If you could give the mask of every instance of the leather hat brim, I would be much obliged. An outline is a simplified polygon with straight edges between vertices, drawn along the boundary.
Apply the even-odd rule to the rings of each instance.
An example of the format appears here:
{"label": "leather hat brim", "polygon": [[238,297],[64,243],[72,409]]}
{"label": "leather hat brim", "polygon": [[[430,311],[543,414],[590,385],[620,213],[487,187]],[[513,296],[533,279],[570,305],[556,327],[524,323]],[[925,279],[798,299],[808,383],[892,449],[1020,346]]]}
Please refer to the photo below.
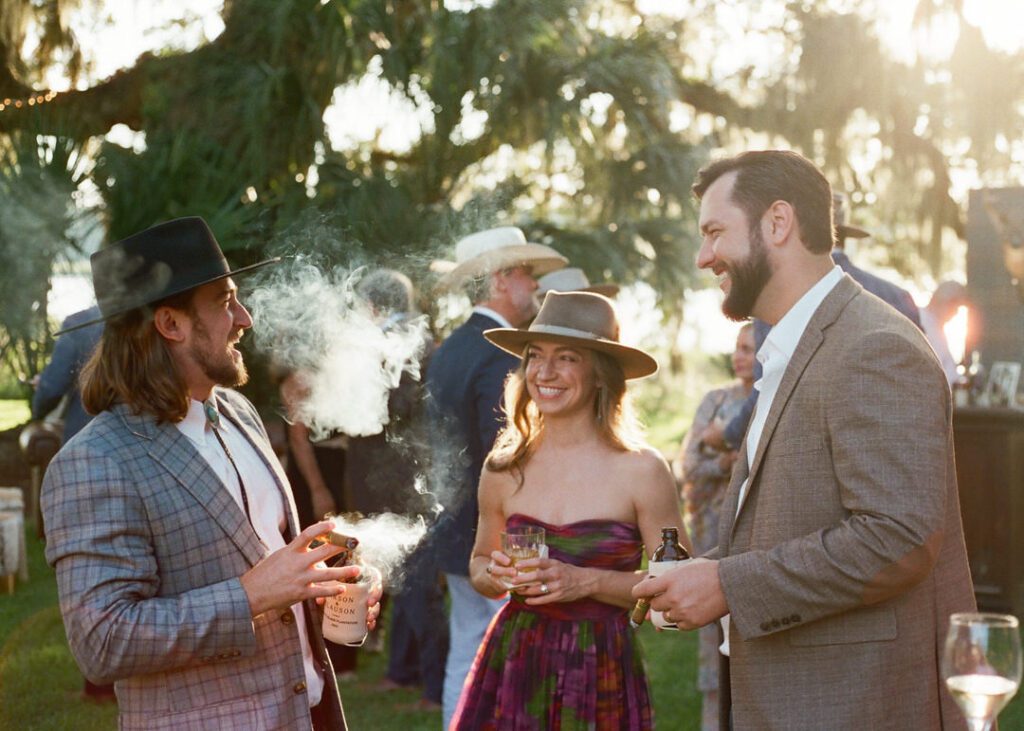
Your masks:
{"label": "leather hat brim", "polygon": [[871,234],[865,230],[854,226],[841,225],[836,227],[837,236],[841,239],[846,238],[867,238],[871,236]]}
{"label": "leather hat brim", "polygon": [[659,367],[657,361],[644,351],[601,338],[565,335],[518,329],[496,328],[483,331],[485,338],[501,349],[521,359],[525,348],[529,342],[542,341],[575,346],[606,353],[614,358],[621,366],[626,379],[635,379],[645,377],[656,373]]}
{"label": "leather hat brim", "polygon": [[[184,287],[161,293],[160,298],[161,300],[204,285],[222,279],[245,273],[270,264],[279,262],[282,257],[275,257],[224,273]],[[58,331],[52,336],[55,337],[99,323],[126,313],[145,305],[138,305],[118,310]]]}

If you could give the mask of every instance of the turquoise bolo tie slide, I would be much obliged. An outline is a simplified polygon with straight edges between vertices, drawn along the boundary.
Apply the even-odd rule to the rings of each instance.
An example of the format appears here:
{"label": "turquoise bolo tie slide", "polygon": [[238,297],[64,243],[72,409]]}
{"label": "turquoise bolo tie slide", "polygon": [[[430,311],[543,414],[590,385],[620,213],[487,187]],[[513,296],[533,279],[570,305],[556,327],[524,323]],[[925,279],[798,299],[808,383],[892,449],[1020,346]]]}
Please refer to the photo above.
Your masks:
{"label": "turquoise bolo tie slide", "polygon": [[206,418],[213,428],[216,429],[220,427],[220,422],[219,413],[213,403],[207,400],[203,405]]}

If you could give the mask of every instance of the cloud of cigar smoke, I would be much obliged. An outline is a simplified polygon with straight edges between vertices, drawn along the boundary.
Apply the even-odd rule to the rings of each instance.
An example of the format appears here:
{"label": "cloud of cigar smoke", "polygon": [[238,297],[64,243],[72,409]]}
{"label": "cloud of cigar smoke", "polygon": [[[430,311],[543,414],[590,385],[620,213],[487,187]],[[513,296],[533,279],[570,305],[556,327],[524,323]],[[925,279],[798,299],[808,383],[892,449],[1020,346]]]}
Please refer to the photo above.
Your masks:
{"label": "cloud of cigar smoke", "polygon": [[454,242],[463,235],[505,223],[479,209],[430,228],[429,243],[413,254],[370,256],[359,244],[341,234],[336,219],[309,217],[270,248],[286,258],[281,264],[266,268],[249,278],[245,302],[254,315],[253,346],[269,354],[276,368],[300,374],[306,390],[288,415],[309,427],[315,440],[337,430],[354,437],[386,433],[389,453],[366,474],[365,487],[381,507],[365,511],[379,514],[359,520],[336,518],[340,531],[359,537],[362,560],[383,570],[390,587],[401,583],[404,563],[427,530],[460,500],[476,492],[467,482],[468,457],[450,419],[427,421],[428,406],[421,402],[415,412],[389,424],[389,396],[403,378],[421,382],[420,363],[428,333],[426,316],[412,317],[383,329],[359,294],[359,282],[379,266],[400,270],[419,284],[421,309],[431,313],[441,328],[452,327],[466,315],[451,304],[465,298],[438,296],[428,272],[431,259],[451,259]]}
{"label": "cloud of cigar smoke", "polygon": [[406,370],[416,379],[420,378],[418,357],[425,343],[426,317],[408,318],[384,330],[355,289],[366,268],[349,269],[340,266],[324,271],[307,258],[299,257],[277,266],[246,299],[256,322],[253,330],[255,346],[271,354],[275,367],[297,374],[304,395],[293,404],[289,417],[305,424],[317,440],[337,430],[354,437],[380,433],[388,421],[388,396]]}
{"label": "cloud of cigar smoke", "polygon": [[402,583],[404,575],[404,564],[407,556],[419,543],[425,535],[427,528],[425,520],[421,517],[412,518],[386,513],[371,518],[354,520],[341,516],[331,518],[335,524],[335,531],[359,539],[359,545],[357,549],[359,563],[370,565],[381,571],[385,585],[391,590]]}

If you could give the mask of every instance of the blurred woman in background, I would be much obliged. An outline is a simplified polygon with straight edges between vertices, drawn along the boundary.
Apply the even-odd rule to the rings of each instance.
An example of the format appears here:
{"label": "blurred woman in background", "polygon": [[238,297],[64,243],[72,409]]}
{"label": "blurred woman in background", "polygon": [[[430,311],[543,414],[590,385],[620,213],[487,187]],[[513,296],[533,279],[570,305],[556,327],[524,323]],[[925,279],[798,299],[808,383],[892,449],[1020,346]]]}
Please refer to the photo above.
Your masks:
{"label": "blurred woman in background", "polygon": [[[699,437],[708,426],[716,422],[721,426],[727,424],[741,407],[752,391],[755,352],[753,323],[748,322],[740,329],[731,361],[736,380],[725,387],[714,389],[705,395],[698,408],[692,425],[683,441],[680,456],[676,463],[685,506],[686,526],[698,557],[718,545],[718,526],[721,506],[737,455],[737,451],[717,449],[703,443]],[[719,728],[718,713],[718,626],[714,623],[699,629],[699,664],[698,687],[702,693],[702,728],[706,731],[715,731]]]}

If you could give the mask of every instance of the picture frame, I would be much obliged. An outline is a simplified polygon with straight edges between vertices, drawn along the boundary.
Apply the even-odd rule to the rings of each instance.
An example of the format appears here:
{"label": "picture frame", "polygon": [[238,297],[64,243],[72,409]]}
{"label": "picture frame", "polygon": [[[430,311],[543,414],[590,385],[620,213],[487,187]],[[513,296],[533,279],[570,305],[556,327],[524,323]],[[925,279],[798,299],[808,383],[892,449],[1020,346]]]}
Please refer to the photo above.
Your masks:
{"label": "picture frame", "polygon": [[1016,407],[1016,397],[1021,371],[1021,364],[1016,362],[997,361],[992,364],[986,388],[989,406]]}

